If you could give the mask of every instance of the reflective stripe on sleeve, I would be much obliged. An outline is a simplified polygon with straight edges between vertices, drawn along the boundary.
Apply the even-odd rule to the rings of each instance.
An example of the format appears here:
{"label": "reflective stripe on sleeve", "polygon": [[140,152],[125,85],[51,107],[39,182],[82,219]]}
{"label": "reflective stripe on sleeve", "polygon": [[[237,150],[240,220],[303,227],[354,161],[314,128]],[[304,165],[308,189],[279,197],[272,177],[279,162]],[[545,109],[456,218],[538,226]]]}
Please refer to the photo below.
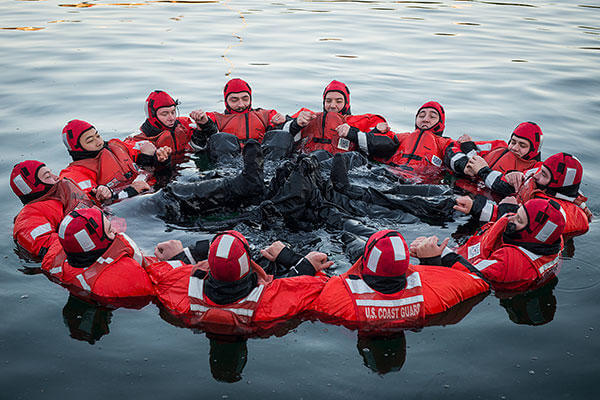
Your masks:
{"label": "reflective stripe on sleeve", "polygon": [[485,185],[489,188],[491,189],[494,182],[502,176],[502,173],[498,171],[493,171],[489,173],[485,180]]}
{"label": "reflective stripe on sleeve", "polygon": [[476,269],[480,271],[481,271],[498,262],[497,260],[482,260],[477,263],[473,264]]}
{"label": "reflective stripe on sleeve", "polygon": [[540,274],[544,274],[547,270],[557,265],[559,260],[559,258],[558,256],[549,262],[543,265],[538,269],[540,273]]}
{"label": "reflective stripe on sleeve", "polygon": [[79,189],[85,190],[91,188],[92,184],[91,185],[91,180],[87,180],[83,181],[76,184],[81,188]]}
{"label": "reflective stripe on sleeve", "polygon": [[493,214],[494,204],[489,200],[487,200],[486,203],[483,208],[480,215],[480,221],[484,221],[486,222],[490,221]]}
{"label": "reflective stripe on sleeve", "polygon": [[367,154],[368,154],[368,147],[366,133],[359,131],[357,134],[359,148]]}
{"label": "reflective stripe on sleeve", "polygon": [[202,299],[203,299],[203,279],[200,279],[194,276],[190,276],[190,279],[188,289],[188,296],[193,298]]}
{"label": "reflective stripe on sleeve", "polygon": [[57,274],[62,272],[62,267],[60,266],[58,267],[56,267],[49,270],[50,274]]}
{"label": "reflective stripe on sleeve", "polygon": [[52,229],[50,223],[47,223],[40,225],[31,231],[30,235],[34,241],[35,240],[41,235],[51,231]]}
{"label": "reflective stripe on sleeve", "polygon": [[452,157],[450,161],[450,165],[452,170],[455,170],[455,163],[460,160],[467,157],[468,156],[462,153],[457,153]]}
{"label": "reflective stripe on sleeve", "polygon": [[85,279],[82,274],[78,274],[80,275],[77,275],[77,278],[81,284],[83,289],[91,292],[91,288],[90,287]]}

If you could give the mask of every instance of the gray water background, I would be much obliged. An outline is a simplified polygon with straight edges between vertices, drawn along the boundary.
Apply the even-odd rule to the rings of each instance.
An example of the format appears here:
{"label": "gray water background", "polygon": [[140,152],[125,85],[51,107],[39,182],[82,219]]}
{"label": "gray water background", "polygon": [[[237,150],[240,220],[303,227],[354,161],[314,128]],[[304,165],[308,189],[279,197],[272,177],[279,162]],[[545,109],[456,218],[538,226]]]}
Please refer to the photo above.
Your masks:
{"label": "gray water background", "polygon": [[[430,98],[443,104],[447,112],[446,135],[456,138],[464,132],[481,139],[506,138],[519,121],[538,121],[544,132],[543,157],[562,151],[577,155],[585,167],[583,190],[595,215],[599,216],[600,90],[600,5],[595,1],[534,1],[517,3],[478,1],[238,1],[122,2],[0,1],[0,170],[2,174],[0,225],[4,226],[0,278],[0,399],[213,398],[453,398],[512,399],[597,398],[600,366],[598,299],[600,295],[596,221],[587,235],[575,239],[575,254],[565,258],[555,291],[557,307],[553,320],[539,327],[513,324],[495,296],[489,296],[457,325],[406,332],[406,361],[400,371],[380,375],[365,367],[356,347],[357,332],[320,323],[306,322],[285,336],[248,340],[248,359],[239,382],[231,384],[216,381],[211,375],[208,362],[209,342],[204,334],[166,324],[152,303],[141,310],[120,309],[113,311],[108,333],[93,344],[71,338],[61,316],[69,292],[40,275],[24,275],[22,267],[36,267],[16,257],[12,240],[12,220],[22,206],[7,185],[11,166],[24,159],[41,159],[57,172],[69,162],[59,134],[66,121],[77,117],[91,122],[106,136],[123,138],[135,131],[144,119],[143,102],[150,90],[164,89],[182,101],[181,113],[185,115],[194,109],[222,110],[222,86],[231,77],[242,77],[252,84],[254,105],[291,113],[304,106],[319,110],[323,86],[334,78],[349,84],[354,114],[369,112],[385,115],[395,131],[411,131],[415,110]],[[201,233],[170,231],[138,201],[116,208],[128,221],[128,233],[148,252],[157,241],[173,237],[189,240],[202,237]],[[399,228],[409,240],[422,233],[449,236],[461,221],[442,228],[421,224]]]}

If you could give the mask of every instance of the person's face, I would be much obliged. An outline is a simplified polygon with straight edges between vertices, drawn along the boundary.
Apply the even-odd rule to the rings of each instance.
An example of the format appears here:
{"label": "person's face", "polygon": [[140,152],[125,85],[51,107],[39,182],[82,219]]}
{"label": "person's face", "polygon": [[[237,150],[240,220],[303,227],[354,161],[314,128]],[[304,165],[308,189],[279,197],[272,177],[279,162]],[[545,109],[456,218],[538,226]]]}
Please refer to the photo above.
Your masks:
{"label": "person's face", "polygon": [[101,149],[104,145],[104,141],[94,127],[92,128],[82,134],[79,140],[79,142],[82,148],[87,151],[97,151]]}
{"label": "person's face", "polygon": [[156,111],[156,115],[159,121],[165,126],[170,128],[174,126],[176,119],[177,115],[176,106],[174,105],[169,107],[161,107]]}
{"label": "person's face", "polygon": [[521,206],[516,213],[508,217],[508,222],[510,222],[514,223],[516,227],[516,231],[519,231],[523,229],[527,226],[528,222],[528,218],[524,207],[522,206]]}
{"label": "person's face", "polygon": [[522,157],[526,155],[530,150],[530,145],[528,140],[517,137],[512,135],[508,145],[508,149],[516,155]]}
{"label": "person's face", "polygon": [[418,129],[425,130],[430,129],[434,126],[439,122],[439,113],[433,108],[424,108],[419,111],[415,123]]}
{"label": "person's face", "polygon": [[233,93],[228,96],[226,100],[229,108],[237,112],[241,112],[248,108],[250,104],[251,100],[250,96],[248,92],[242,92],[238,93]]}
{"label": "person's face", "polygon": [[337,92],[328,92],[325,97],[324,102],[324,107],[325,111],[330,112],[334,112],[336,113],[341,112],[345,105],[345,101],[344,97],[341,93]]}
{"label": "person's face", "polygon": [[534,181],[540,186],[545,186],[549,184],[551,179],[551,174],[549,170],[546,166],[542,166],[533,176]]}
{"label": "person's face", "polygon": [[51,170],[46,166],[44,166],[40,168],[38,172],[37,177],[41,182],[45,184],[52,185],[56,184],[59,180],[59,177],[53,174]]}
{"label": "person's face", "polygon": [[112,228],[112,227],[110,222],[106,216],[103,216],[103,220],[104,230],[105,235],[111,240],[115,239],[117,231]]}

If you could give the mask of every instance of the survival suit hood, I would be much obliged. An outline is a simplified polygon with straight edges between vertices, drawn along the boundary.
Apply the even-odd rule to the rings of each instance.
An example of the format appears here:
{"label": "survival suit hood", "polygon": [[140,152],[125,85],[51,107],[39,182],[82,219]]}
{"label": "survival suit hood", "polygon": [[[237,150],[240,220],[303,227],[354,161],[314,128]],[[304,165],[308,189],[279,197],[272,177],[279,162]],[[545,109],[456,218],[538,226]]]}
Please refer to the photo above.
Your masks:
{"label": "survival suit hood", "polygon": [[10,186],[14,193],[19,197],[23,204],[26,204],[46,194],[54,185],[44,183],[39,179],[38,174],[39,170],[46,165],[45,164],[35,160],[26,160],[15,165],[11,173],[10,180]]}
{"label": "survival suit hood", "polygon": [[566,223],[564,215],[558,202],[550,199],[531,199],[523,205],[525,209],[528,221],[526,226],[522,229],[518,231],[512,230],[510,222],[503,236],[506,243],[527,247],[533,249],[531,245],[538,246],[550,246],[553,248],[558,244],[558,250],[552,249],[552,252],[558,252],[560,245],[560,239],[565,227]]}
{"label": "survival suit hood", "polygon": [[[147,98],[145,104],[145,112],[148,124],[157,129],[158,130],[152,130],[153,136],[165,130],[171,130],[177,123],[171,127],[165,125],[157,118],[157,112],[160,108],[173,106],[177,107],[179,105],[179,101],[174,99],[166,92],[160,90],[152,91]],[[144,129],[145,123],[142,127],[142,131],[147,134],[148,129]]]}
{"label": "survival suit hood", "polygon": [[373,234],[366,243],[364,253],[360,261],[360,272],[364,280],[371,288],[382,293],[395,293],[405,288],[406,284],[406,272],[409,266],[409,254],[408,247],[403,237],[398,231],[392,230],[383,230]]}
{"label": "survival suit hood", "polygon": [[68,122],[67,125],[63,128],[62,135],[63,141],[69,153],[74,160],[78,160],[96,157],[101,150],[95,151],[87,151],[81,146],[80,139],[84,133],[91,129],[96,129],[91,124],[85,121],[76,119]]}
{"label": "survival suit hood", "polygon": [[583,167],[579,160],[575,157],[566,153],[559,153],[550,157],[543,162],[543,166],[547,168],[551,176],[550,182],[543,188],[551,194],[559,193],[569,197],[577,197],[579,194],[579,188],[582,180],[583,172]]}
{"label": "survival suit hood", "polygon": [[248,275],[251,269],[251,265],[250,254],[246,238],[240,233],[233,230],[217,234],[211,243],[209,250],[208,259],[210,275],[215,279],[222,282],[234,282],[239,280]]}
{"label": "survival suit hood", "polygon": [[344,98],[345,102],[344,106],[340,112],[340,114],[347,115],[351,115],[350,102],[350,92],[348,88],[345,84],[341,82],[336,80],[332,80],[325,88],[323,94],[323,108],[325,111],[325,98],[328,92],[338,92],[342,94]]}
{"label": "survival suit hood", "polygon": [[528,141],[530,145],[529,152],[522,157],[524,160],[540,159],[540,151],[542,143],[543,138],[543,134],[541,129],[536,123],[532,122],[523,122],[516,127],[511,136],[513,135],[520,138]]}
{"label": "survival suit hood", "polygon": [[72,267],[84,268],[93,264],[106,250],[113,243],[113,239],[109,239],[105,232],[104,221],[104,216],[101,210],[97,208],[88,208],[73,211],[64,218],[59,227],[58,234],[60,242],[67,256],[68,260]]}
{"label": "survival suit hood", "polygon": [[[238,78],[234,78],[227,82],[224,88],[224,100],[226,109],[226,113],[239,114],[246,113],[251,110],[252,104],[252,92],[251,88],[248,83],[243,80]],[[246,91],[250,97],[250,103],[246,108],[241,111],[236,111],[230,108],[227,102],[228,96],[235,93],[241,93]]]}
{"label": "survival suit hood", "polygon": [[[426,130],[431,132],[439,136],[443,134],[445,127],[445,111],[441,104],[437,102],[433,101],[428,101],[421,106],[418,110],[415,116],[415,119],[423,109],[428,108],[432,108],[436,110],[439,116],[439,121],[432,127]],[[415,128],[420,130],[415,123]]]}

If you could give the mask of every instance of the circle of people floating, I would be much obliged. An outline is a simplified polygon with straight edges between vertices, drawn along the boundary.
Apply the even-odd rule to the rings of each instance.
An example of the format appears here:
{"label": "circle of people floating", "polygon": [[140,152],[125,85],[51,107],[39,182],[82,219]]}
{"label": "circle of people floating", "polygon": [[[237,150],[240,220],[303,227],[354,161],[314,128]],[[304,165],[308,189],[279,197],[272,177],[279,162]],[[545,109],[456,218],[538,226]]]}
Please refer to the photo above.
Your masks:
{"label": "circle of people floating", "polygon": [[[20,250],[41,261],[42,271],[51,279],[69,288],[74,295],[114,306],[141,307],[154,297],[176,323],[218,335],[267,336],[304,319],[317,319],[375,335],[436,324],[455,324],[492,290],[503,299],[555,283],[565,239],[588,231],[591,214],[579,189],[583,173],[582,164],[571,154],[558,153],[541,162],[542,131],[535,122],[521,122],[505,140],[477,141],[465,134],[455,140],[444,136],[445,112],[441,104],[430,100],[417,109],[414,132],[394,133],[380,114],[351,114],[349,88],[334,79],[323,91],[323,111],[316,112],[303,108],[291,116],[252,106],[252,90],[244,80],[232,79],[224,87],[225,112],[192,111],[188,117],[178,117],[177,102],[166,91],[152,91],[146,101],[147,118],[137,136],[105,141],[92,124],[72,119],[63,129],[62,138],[73,160],[57,177],[43,162],[28,160],[14,166],[9,185],[25,205],[15,219],[13,235]],[[156,245],[154,256],[142,254],[135,242],[122,231],[123,221],[105,214],[102,207],[150,191],[153,187],[165,221],[182,225],[199,223],[198,217],[221,211],[249,210],[239,221],[267,226],[276,220],[289,230],[331,229],[341,233],[352,267],[344,273],[333,276],[326,271],[332,264],[325,253],[313,251],[303,256],[279,240],[262,250],[255,262],[245,237],[236,230],[220,230],[211,241],[200,241],[187,248],[175,239]],[[451,220],[454,213],[470,214],[476,231],[453,251],[436,237],[418,237],[409,245],[398,230],[376,230],[360,223],[362,215],[381,218],[394,225],[419,221],[434,223]],[[192,152],[222,163],[242,155],[243,167],[238,175],[184,182],[170,181],[172,170]],[[347,171],[368,165],[369,185],[352,184]],[[277,161],[271,180],[265,182],[264,159]],[[410,265],[410,257],[419,258],[420,265]]]}

